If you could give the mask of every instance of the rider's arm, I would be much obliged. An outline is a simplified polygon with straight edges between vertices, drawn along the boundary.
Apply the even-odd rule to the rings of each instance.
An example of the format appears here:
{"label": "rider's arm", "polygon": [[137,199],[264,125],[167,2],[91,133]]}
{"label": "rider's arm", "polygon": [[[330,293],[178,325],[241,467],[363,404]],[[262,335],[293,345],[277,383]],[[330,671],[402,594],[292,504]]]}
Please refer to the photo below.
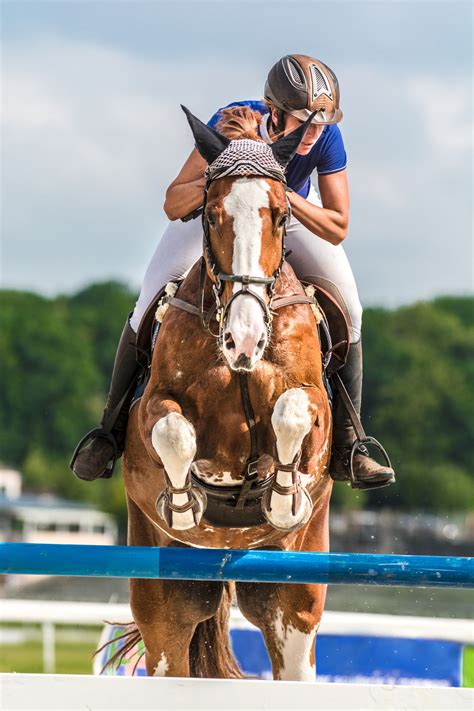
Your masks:
{"label": "rider's arm", "polygon": [[304,226],[316,235],[334,245],[340,244],[346,238],[349,221],[349,193],[346,169],[335,173],[318,176],[318,186],[323,207],[315,206],[295,192],[288,193],[293,214]]}
{"label": "rider's arm", "polygon": [[202,205],[203,201],[205,183],[204,172],[207,167],[207,163],[195,148],[193,150],[178,175],[169,186],[167,190],[164,206],[164,210],[167,216],[171,220],[176,220],[187,215]]}

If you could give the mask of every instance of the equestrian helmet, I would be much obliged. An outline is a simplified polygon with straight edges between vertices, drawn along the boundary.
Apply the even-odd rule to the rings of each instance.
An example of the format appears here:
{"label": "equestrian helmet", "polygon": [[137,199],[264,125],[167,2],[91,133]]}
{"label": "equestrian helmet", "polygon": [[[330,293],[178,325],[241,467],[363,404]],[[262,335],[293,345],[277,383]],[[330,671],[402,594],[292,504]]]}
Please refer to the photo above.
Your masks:
{"label": "equestrian helmet", "polygon": [[264,92],[264,98],[269,104],[273,105],[303,121],[307,119],[311,113],[316,112],[312,123],[326,125],[340,122],[343,115],[339,107],[340,94],[338,81],[333,71],[321,61],[306,55],[293,54],[284,56],[270,69],[266,82]]}

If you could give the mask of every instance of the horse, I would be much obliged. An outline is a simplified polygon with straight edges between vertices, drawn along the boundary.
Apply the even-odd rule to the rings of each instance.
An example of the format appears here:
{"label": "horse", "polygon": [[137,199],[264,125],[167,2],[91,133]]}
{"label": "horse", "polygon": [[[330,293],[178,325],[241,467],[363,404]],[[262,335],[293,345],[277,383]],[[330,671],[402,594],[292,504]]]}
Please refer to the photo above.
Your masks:
{"label": "horse", "polygon": [[[176,293],[168,291],[164,299],[167,309],[159,326],[147,384],[141,399],[131,410],[122,465],[128,508],[128,545],[133,546],[182,546],[299,551],[328,551],[328,514],[332,482],[328,473],[331,436],[331,409],[323,378],[320,340],[313,305],[285,258],[284,234],[290,215],[283,170],[297,148],[311,119],[292,133],[270,145],[256,140],[230,140],[201,122],[184,108],[199,151],[209,164],[203,216],[203,259],[190,270]],[[243,615],[262,631],[276,680],[315,680],[315,640],[325,601],[325,585],[236,583],[131,579],[130,600],[135,625],[129,641],[143,638],[148,676],[242,678],[229,644],[228,620],[233,594]]]}

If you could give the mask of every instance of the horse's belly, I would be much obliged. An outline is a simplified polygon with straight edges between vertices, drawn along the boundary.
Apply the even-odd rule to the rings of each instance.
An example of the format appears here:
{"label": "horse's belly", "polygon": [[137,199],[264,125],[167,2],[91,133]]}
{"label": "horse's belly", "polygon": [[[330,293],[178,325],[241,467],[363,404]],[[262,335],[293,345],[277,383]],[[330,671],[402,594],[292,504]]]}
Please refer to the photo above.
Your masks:
{"label": "horse's belly", "polygon": [[[193,465],[193,471],[202,482],[215,486],[234,486],[242,483],[243,479],[242,475],[236,467],[226,469],[217,465],[209,460],[205,459],[197,459]],[[242,472],[244,467],[242,463]]]}

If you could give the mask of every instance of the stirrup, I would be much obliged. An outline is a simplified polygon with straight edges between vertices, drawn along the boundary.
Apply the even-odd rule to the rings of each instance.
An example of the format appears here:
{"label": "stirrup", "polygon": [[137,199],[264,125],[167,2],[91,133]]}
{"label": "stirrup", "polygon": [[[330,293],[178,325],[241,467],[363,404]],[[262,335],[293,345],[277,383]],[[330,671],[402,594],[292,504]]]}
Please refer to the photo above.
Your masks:
{"label": "stirrup", "polygon": [[352,446],[348,463],[350,475],[350,481],[352,489],[365,490],[370,490],[385,487],[395,483],[395,478],[394,473],[383,479],[370,481],[356,478],[353,470],[354,459],[355,453],[367,445],[372,446],[380,452],[385,461],[385,465],[393,470],[389,456],[381,443],[373,437],[369,436],[362,438],[356,438]]}
{"label": "stirrup", "polygon": [[69,464],[70,469],[74,472],[74,466],[77,456],[82,450],[92,439],[99,438],[105,439],[113,446],[114,452],[111,458],[107,464],[103,474],[96,478],[111,479],[116,463],[120,455],[119,456],[118,446],[115,437],[110,433],[106,432],[100,427],[91,430],[81,439],[75,449]]}

